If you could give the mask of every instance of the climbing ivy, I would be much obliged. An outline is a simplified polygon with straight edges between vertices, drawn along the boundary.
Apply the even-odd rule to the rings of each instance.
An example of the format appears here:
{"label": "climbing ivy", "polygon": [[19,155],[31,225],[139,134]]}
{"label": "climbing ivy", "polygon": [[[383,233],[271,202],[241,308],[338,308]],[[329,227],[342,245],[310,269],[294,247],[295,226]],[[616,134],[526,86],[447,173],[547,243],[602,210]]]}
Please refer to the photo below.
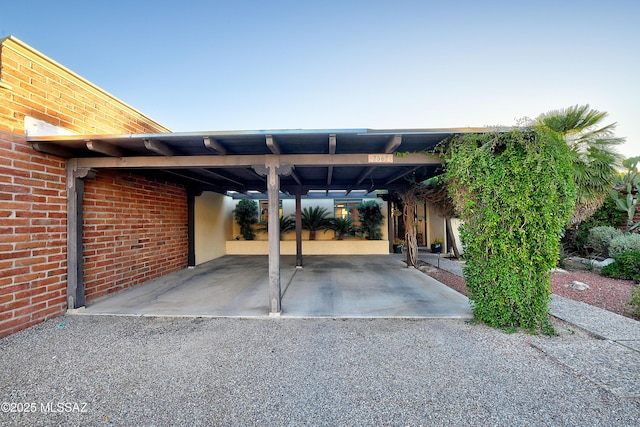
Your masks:
{"label": "climbing ivy", "polygon": [[464,221],[461,231],[466,260],[464,271],[475,318],[491,326],[510,329],[516,327],[547,332],[550,325],[548,321],[548,303],[550,296],[549,271],[555,267],[559,253],[559,241],[567,224],[575,203],[576,193],[569,150],[565,141],[552,131],[537,129],[518,129],[507,133],[467,134],[452,141],[446,160],[446,177],[451,195],[459,214]]}

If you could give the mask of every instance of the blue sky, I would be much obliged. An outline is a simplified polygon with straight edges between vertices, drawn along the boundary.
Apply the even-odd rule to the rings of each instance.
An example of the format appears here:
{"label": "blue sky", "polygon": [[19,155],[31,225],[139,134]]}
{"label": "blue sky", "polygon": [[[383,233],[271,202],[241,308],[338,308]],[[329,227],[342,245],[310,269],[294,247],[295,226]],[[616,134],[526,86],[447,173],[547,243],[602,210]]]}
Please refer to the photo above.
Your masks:
{"label": "blue sky", "polygon": [[419,128],[505,125],[558,108],[587,103],[609,113],[609,122],[618,122],[617,135],[628,139],[620,151],[627,156],[640,155],[640,4],[637,0],[473,1],[375,1],[267,1],[223,1],[25,0],[6,2],[0,7],[0,37],[14,36],[175,131],[305,128]]}

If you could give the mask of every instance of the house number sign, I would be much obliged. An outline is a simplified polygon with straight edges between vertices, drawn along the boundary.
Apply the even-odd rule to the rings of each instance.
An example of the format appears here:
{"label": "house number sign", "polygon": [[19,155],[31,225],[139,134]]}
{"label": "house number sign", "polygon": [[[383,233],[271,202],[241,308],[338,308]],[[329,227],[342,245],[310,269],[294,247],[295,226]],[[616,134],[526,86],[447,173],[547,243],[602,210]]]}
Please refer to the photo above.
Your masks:
{"label": "house number sign", "polygon": [[393,163],[393,154],[369,154],[368,157],[368,163]]}

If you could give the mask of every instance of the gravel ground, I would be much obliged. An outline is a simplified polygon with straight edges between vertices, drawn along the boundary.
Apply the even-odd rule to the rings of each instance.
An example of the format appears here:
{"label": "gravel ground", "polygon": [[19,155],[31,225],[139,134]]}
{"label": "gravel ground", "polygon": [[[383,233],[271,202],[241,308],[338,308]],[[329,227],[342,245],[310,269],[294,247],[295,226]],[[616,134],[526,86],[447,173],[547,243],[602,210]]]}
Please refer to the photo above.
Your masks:
{"label": "gravel ground", "polygon": [[[632,292],[634,285],[633,281],[608,278],[593,272],[574,270],[568,270],[565,272],[554,273],[551,277],[551,285],[553,293],[561,296],[593,305],[624,316],[631,317],[628,305],[632,297]],[[590,289],[580,290],[574,289],[570,286],[573,281],[579,281],[588,285]]]}
{"label": "gravel ground", "polygon": [[[551,288],[553,293],[568,298],[579,301],[634,319],[629,310],[629,304],[635,284],[630,280],[622,280],[605,277],[590,271],[569,269],[562,272],[557,272],[551,275]],[[447,271],[435,268],[426,262],[422,262],[422,270],[430,276],[463,294],[469,295],[463,278]],[[589,285],[589,289],[581,290],[574,289],[570,286],[575,280]]]}
{"label": "gravel ground", "polygon": [[[0,340],[0,402],[35,402],[36,413],[20,414],[0,412],[0,425],[186,425],[372,425],[637,426],[640,415],[640,400],[616,397],[532,347],[535,343],[594,339],[560,326],[560,336],[549,338],[518,333],[512,334],[458,320],[351,319],[347,320],[315,319],[207,319],[85,316],[65,315]],[[48,402],[56,409],[59,403],[86,403],[85,413],[41,413]]]}

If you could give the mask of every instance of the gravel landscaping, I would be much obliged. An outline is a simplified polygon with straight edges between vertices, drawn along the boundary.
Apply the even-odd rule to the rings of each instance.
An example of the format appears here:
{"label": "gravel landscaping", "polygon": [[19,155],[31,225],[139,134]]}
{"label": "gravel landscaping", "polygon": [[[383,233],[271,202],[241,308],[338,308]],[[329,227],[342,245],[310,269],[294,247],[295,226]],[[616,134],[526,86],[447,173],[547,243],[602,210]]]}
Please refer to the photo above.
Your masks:
{"label": "gravel landscaping", "polygon": [[[550,338],[519,333],[511,334],[458,320],[344,319],[224,319],[81,316],[65,315],[0,340],[0,401],[34,403],[35,413],[0,413],[0,425],[138,425],[142,426],[187,425],[367,425],[626,426],[635,426],[640,418],[640,400],[618,397],[576,373],[534,348],[593,339],[559,325],[560,336]],[[48,402],[53,409],[61,403],[82,404],[83,413],[46,411]]]}
{"label": "gravel landscaping", "polygon": [[[595,306],[627,317],[634,318],[629,311],[629,303],[632,297],[632,292],[635,285],[633,281],[615,279],[602,276],[596,272],[576,269],[567,269],[551,274],[551,289],[553,293],[558,295]],[[421,270],[435,279],[463,294],[469,295],[463,278],[445,270],[436,268],[426,262],[421,262],[422,266]],[[589,288],[583,290],[575,289],[570,285],[575,281],[587,284]]]}

